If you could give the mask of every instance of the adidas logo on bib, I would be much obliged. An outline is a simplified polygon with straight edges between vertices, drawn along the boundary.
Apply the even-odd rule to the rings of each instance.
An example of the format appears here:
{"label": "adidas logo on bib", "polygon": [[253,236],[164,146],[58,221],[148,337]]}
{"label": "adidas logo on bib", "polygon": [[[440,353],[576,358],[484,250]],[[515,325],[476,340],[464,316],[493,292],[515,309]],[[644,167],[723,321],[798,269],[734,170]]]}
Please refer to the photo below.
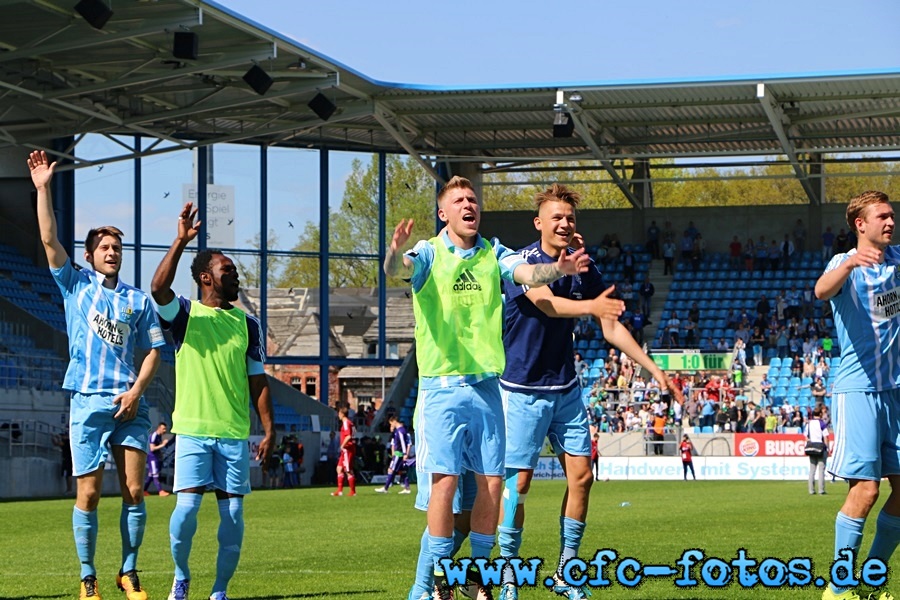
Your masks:
{"label": "adidas logo on bib", "polygon": [[466,268],[460,275],[453,286],[453,290],[458,292],[461,291],[480,291],[482,288],[470,270]]}

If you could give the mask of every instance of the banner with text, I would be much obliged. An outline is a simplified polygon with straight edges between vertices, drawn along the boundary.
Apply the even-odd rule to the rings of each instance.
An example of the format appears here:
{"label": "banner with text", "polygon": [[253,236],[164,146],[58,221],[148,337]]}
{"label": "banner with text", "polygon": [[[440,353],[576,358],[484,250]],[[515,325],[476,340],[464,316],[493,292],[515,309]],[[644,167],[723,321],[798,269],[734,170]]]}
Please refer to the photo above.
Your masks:
{"label": "banner with text", "polygon": [[734,456],[753,457],[767,457],[788,456],[805,457],[806,436],[799,434],[743,434],[739,433],[734,435]]}
{"label": "banner with text", "polygon": [[[784,456],[771,458],[749,457],[694,457],[693,464],[698,479],[719,480],[807,480],[809,471],[809,460],[805,457]],[[683,467],[679,457],[601,457],[598,466],[599,478],[611,480],[679,480],[683,478]],[[534,475],[535,479],[564,479],[565,475],[556,459],[540,458]]]}
{"label": "banner with text", "polygon": [[[206,222],[207,240],[207,248],[235,248],[235,187],[230,185],[207,184]],[[183,202],[193,202],[195,208],[198,204],[198,193],[196,184],[183,184]]]}

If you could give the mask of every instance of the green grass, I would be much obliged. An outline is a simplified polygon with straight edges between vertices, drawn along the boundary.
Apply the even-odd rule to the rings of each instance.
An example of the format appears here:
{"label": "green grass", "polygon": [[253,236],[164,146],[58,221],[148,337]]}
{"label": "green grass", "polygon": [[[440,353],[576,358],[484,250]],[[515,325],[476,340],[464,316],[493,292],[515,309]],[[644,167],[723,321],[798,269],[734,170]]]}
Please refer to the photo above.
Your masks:
{"label": "green grass", "polygon": [[[414,495],[376,494],[371,487],[361,487],[356,498],[332,498],[324,488],[254,492],[245,502],[246,531],[241,562],[229,592],[234,599],[314,598],[405,599],[413,578],[424,515],[413,508]],[[674,564],[686,548],[700,548],[708,555],[730,560],[743,547],[753,559],[811,556],[817,575],[827,575],[833,548],[833,523],[846,491],[845,484],[829,484],[827,496],[808,496],[805,482],[700,481],[696,482],[599,482],[593,487],[590,513],[581,555],[591,558],[597,549],[614,549],[620,557],[631,556],[646,564]],[[78,571],[70,527],[72,500],[1,502],[0,599],[77,597]],[[562,482],[535,482],[527,502],[528,517],[521,554],[545,559],[544,576],[555,564],[559,549],[558,512],[564,486]],[[172,581],[172,566],[168,543],[168,521],[176,497],[160,498],[148,497],[148,524],[139,561],[142,581],[152,600],[164,600]],[[812,587],[801,590],[747,590],[740,587],[677,589],[670,578],[649,580],[634,590],[618,586],[594,592],[594,598],[819,598],[821,592]],[[202,506],[191,562],[194,600],[207,596],[214,576],[218,516],[213,496],[207,495]],[[100,589],[106,600],[121,598],[113,580],[119,565],[118,498],[108,496],[101,501],[97,564]],[[519,596],[524,600],[555,597],[545,589],[525,589]],[[867,524],[863,550],[871,543],[878,504]]]}

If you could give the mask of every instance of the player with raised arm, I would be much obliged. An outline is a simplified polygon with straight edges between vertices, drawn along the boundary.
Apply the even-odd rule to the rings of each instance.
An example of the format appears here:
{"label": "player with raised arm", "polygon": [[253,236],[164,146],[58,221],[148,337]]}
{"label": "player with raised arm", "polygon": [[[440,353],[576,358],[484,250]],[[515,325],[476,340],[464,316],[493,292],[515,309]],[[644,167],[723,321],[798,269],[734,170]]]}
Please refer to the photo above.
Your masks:
{"label": "player with raised arm", "polygon": [[[858,247],[834,256],[815,285],[815,294],[819,299],[831,301],[840,346],[841,360],[835,378],[832,397],[832,410],[836,442],[829,471],[849,482],[847,497],[835,519],[835,559],[842,558],[842,552],[849,549],[855,558],[861,546],[865,521],[879,495],[880,480],[886,476],[891,486],[891,492],[876,521],[876,532],[868,557],[881,559],[886,565],[900,541],[900,418],[900,305],[900,288],[897,276],[900,271],[900,247],[890,245],[895,228],[895,216],[887,194],[868,190],[851,200],[846,210],[847,223],[858,238]],[[832,581],[823,593],[823,600],[855,600],[861,598],[856,590]],[[877,592],[868,597],[887,600],[891,595]]]}
{"label": "player with raised arm", "polygon": [[466,468],[475,473],[477,491],[472,512],[470,540],[473,558],[488,557],[494,544],[504,470],[505,428],[498,379],[505,363],[501,332],[502,318],[501,278],[535,287],[547,285],[563,276],[584,272],[589,260],[582,251],[562,254],[554,264],[530,265],[497,240],[487,241],[478,233],[481,205],[469,180],[455,176],[438,193],[438,217],[447,224],[439,235],[419,242],[402,256],[400,250],[412,233],[413,221],[402,220],[396,227],[385,261],[385,274],[411,279],[416,323],[416,348],[422,409],[417,425],[419,459],[430,480],[431,494],[427,512],[428,542],[434,561],[434,598],[444,600],[454,598],[441,561],[450,557],[453,549],[453,501],[460,473]]}
{"label": "player with raised arm", "polygon": [[[122,282],[119,276],[122,258],[122,231],[112,226],[91,229],[86,237],[84,257],[90,268],[76,269],[57,237],[57,227],[52,205],[50,187],[56,163],[50,163],[45,152],[31,152],[27,162],[37,193],[37,215],[40,234],[51,272],[63,295],[69,345],[70,361],[62,387],[71,393],[70,434],[74,475],[77,481],[76,498],[72,522],[76,550],[81,566],[81,599],[100,598],[94,559],[98,529],[97,510],[102,488],[104,467],[109,447],[115,460],[123,502],[120,520],[123,561],[117,579],[117,586],[125,592],[128,600],[146,600],[147,596],[140,583],[136,564],[146,522],[143,485],[150,424],[148,403],[143,396],[160,363],[160,349],[165,343],[156,314],[148,296],[140,290]],[[139,369],[135,366],[135,351],[138,347],[149,351]]]}
{"label": "player with raised arm", "polygon": [[[503,337],[507,365],[499,380],[506,412],[506,481],[502,504],[502,519],[498,529],[501,558],[519,557],[525,514],[525,501],[538,462],[545,437],[549,439],[566,475],[567,485],[560,516],[560,554],[552,590],[571,600],[585,599],[585,591],[566,582],[563,573],[564,565],[577,555],[583,536],[593,475],[591,471],[591,445],[589,425],[575,368],[573,334],[576,319],[587,315],[598,321],[606,340],[645,368],[681,402],[680,392],[638,345],[618,318],[624,311],[624,302],[610,297],[614,287],[606,288],[595,265],[591,263],[586,272],[561,278],[544,287],[534,287],[504,282],[506,324]],[[562,255],[573,253],[583,242],[575,230],[579,194],[560,184],[554,184],[535,196],[536,213],[533,226],[540,232],[540,239],[519,252],[532,265],[555,264]],[[515,600],[518,596],[511,567],[504,570],[501,600]]]}
{"label": "player with raised arm", "polygon": [[264,367],[265,355],[264,337],[259,322],[232,304],[237,300],[240,287],[239,275],[232,260],[220,252],[208,250],[198,252],[191,264],[191,272],[202,297],[196,302],[175,294],[171,288],[179,261],[186,247],[198,235],[200,222],[194,222],[198,211],[188,202],[179,215],[176,238],[157,269],[152,281],[152,293],[163,320],[176,342],[176,400],[171,429],[176,435],[174,489],[177,493],[176,505],[171,517],[169,531],[175,574],[169,600],[187,600],[191,577],[188,563],[204,491],[209,484],[214,488],[220,517],[216,574],[209,600],[226,600],[227,586],[237,568],[244,532],[243,497],[251,492],[249,446],[250,422],[249,405],[253,404],[265,431],[255,458],[265,464],[274,445],[274,427],[271,399]]}

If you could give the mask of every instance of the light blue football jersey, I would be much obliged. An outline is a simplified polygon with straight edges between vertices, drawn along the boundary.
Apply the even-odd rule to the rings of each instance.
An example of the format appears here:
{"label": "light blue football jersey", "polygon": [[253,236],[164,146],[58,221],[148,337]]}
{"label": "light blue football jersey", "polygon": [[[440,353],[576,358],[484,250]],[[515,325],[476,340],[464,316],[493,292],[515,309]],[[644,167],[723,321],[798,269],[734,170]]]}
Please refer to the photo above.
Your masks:
{"label": "light blue football jersey", "polygon": [[103,392],[116,394],[126,391],[137,378],[134,356],[135,348],[149,349],[164,346],[165,342],[155,310],[147,294],[139,289],[119,281],[115,291],[102,286],[102,276],[90,269],[76,270],[69,259],[62,267],[50,270],[63,295],[69,345],[70,360],[63,384],[63,389],[88,394]]}
{"label": "light blue football jersey", "polygon": [[[885,249],[883,263],[870,267],[855,267],[841,289],[831,300],[840,348],[841,358],[833,389],[833,393],[855,391],[877,392],[900,387],[900,296],[900,246],[890,246]],[[826,272],[831,271],[857,252],[853,249],[847,253],[834,256],[826,268]]]}

